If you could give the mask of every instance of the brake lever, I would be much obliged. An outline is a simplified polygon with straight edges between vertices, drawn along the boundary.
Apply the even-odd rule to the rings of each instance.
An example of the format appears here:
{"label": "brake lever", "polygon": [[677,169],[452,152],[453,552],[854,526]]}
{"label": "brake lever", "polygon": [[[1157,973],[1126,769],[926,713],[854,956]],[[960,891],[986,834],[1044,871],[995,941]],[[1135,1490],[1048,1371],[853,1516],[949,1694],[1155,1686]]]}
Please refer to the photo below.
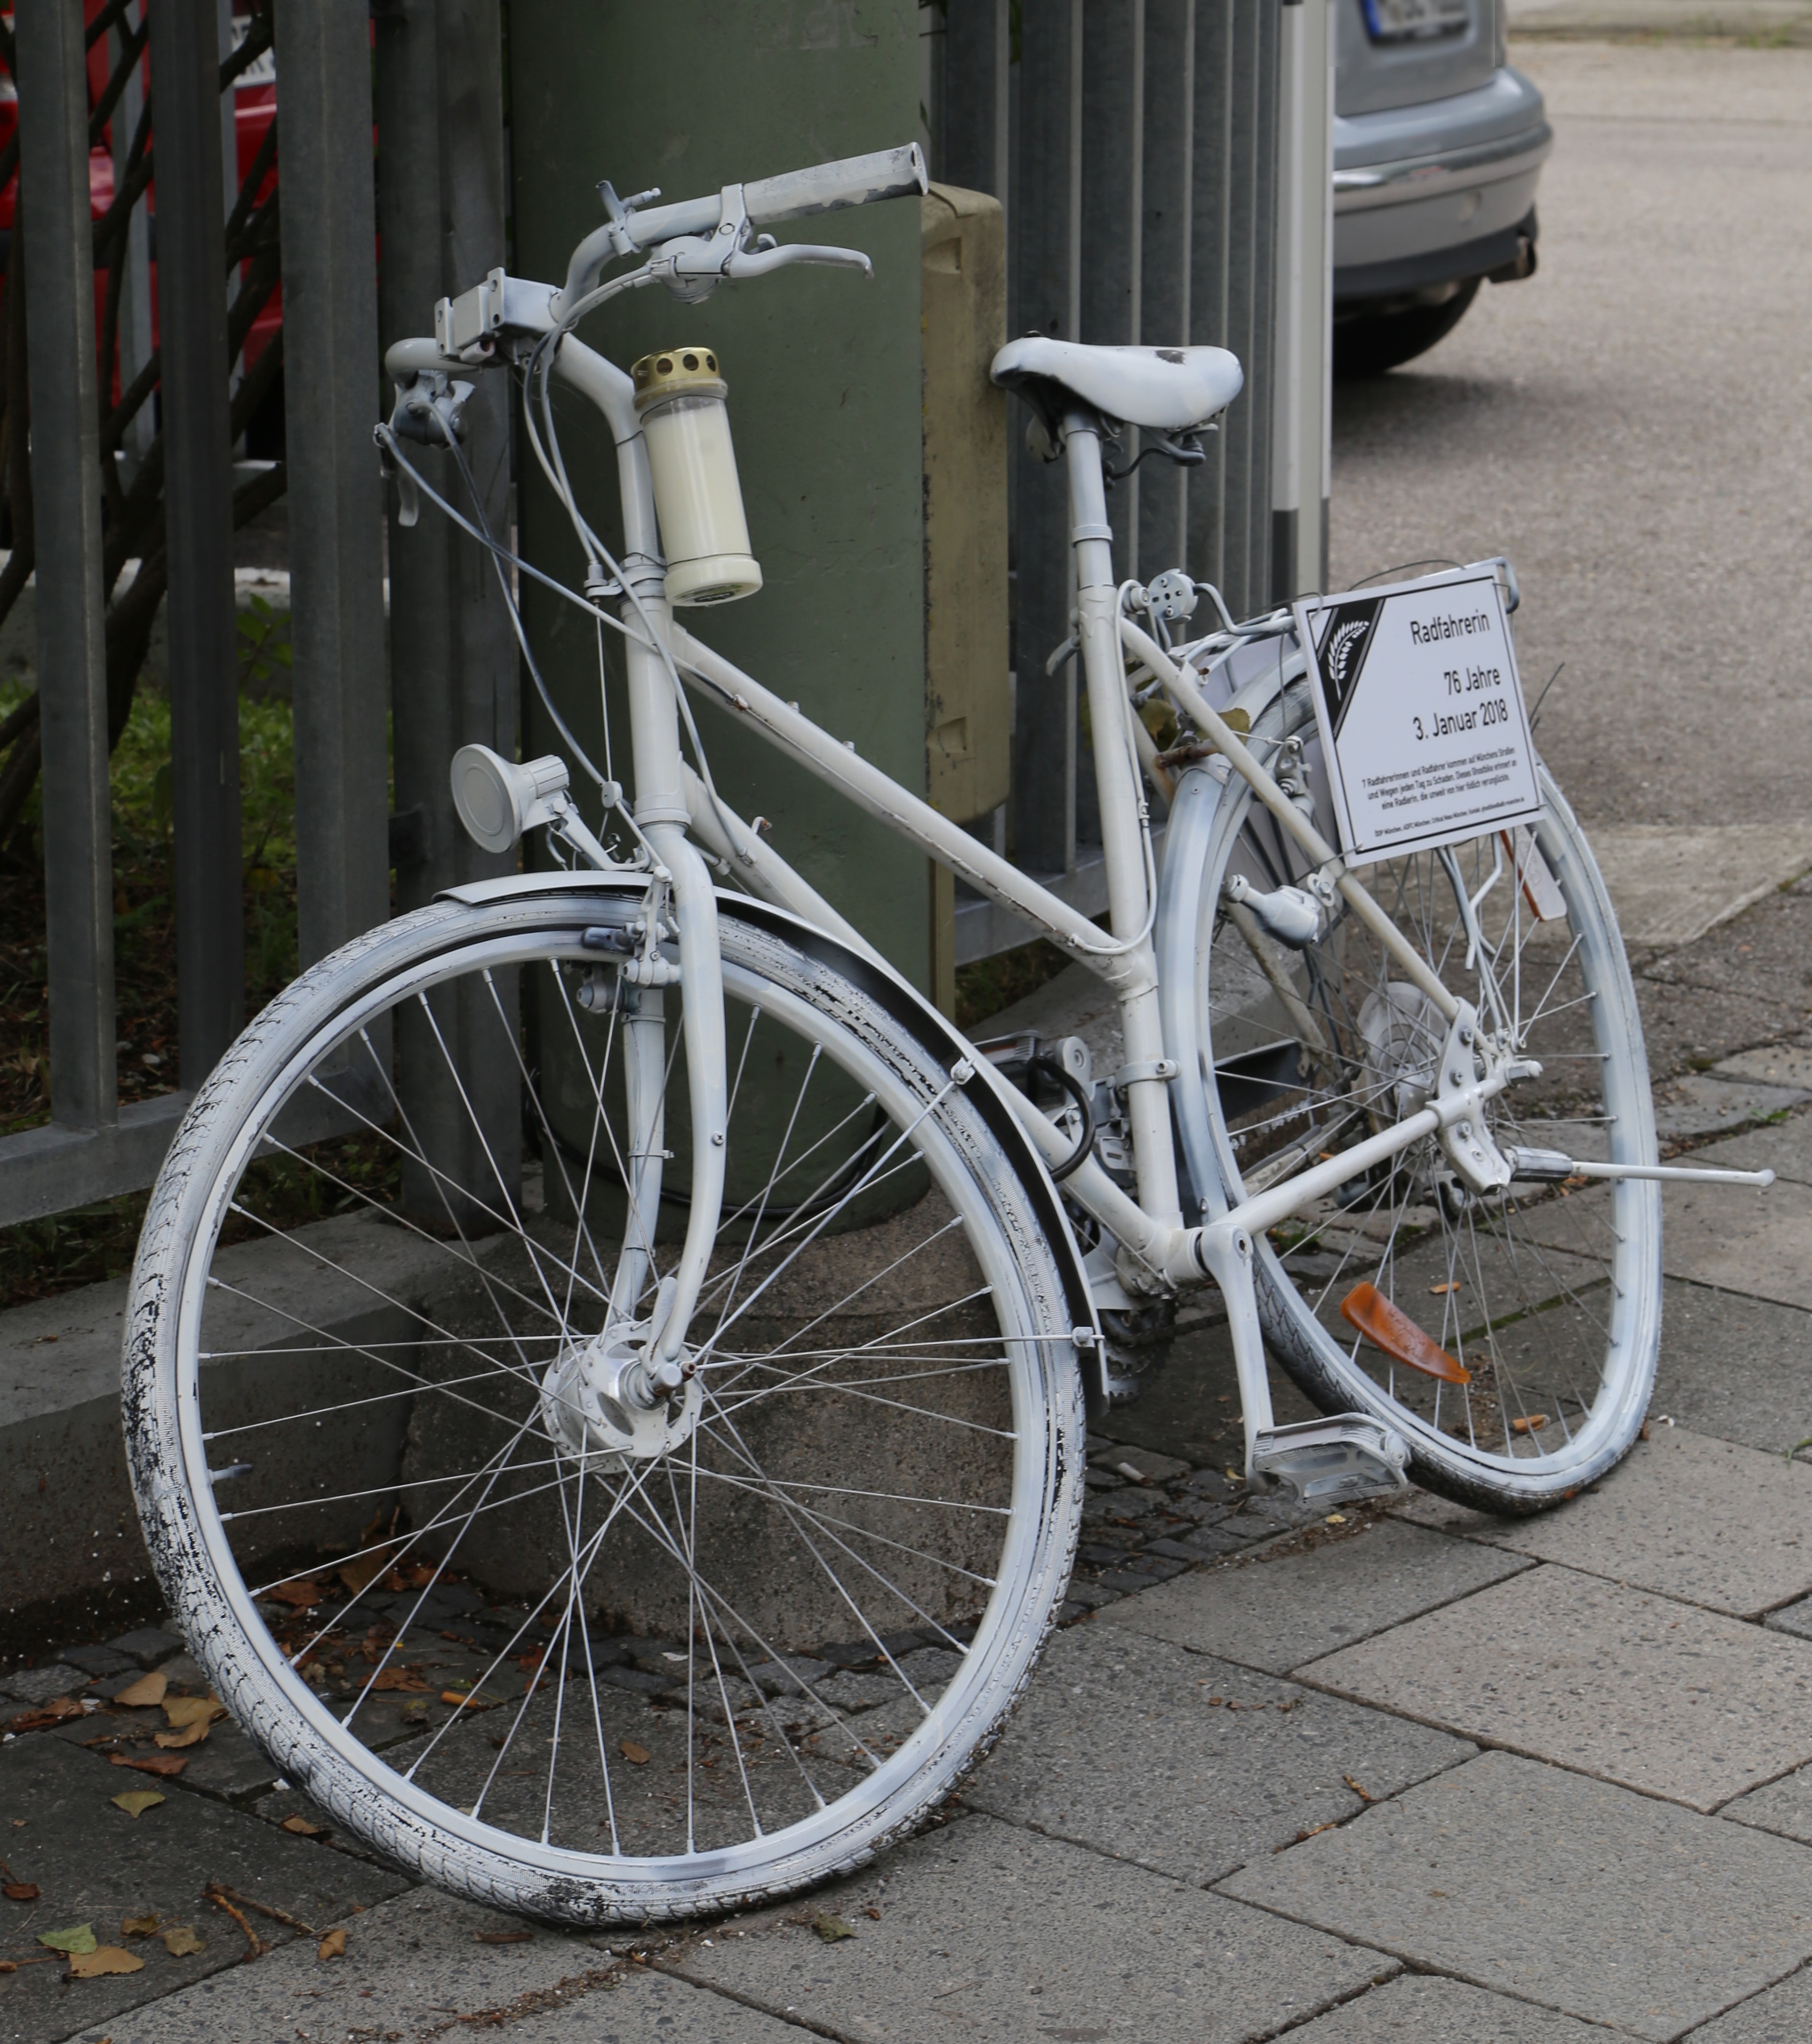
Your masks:
{"label": "brake lever", "polygon": [[721,274],[733,281],[758,276],[791,264],[807,263],[856,270],[871,280],[873,265],[867,254],[846,248],[826,245],[792,244],[741,252],[732,256],[723,266]]}
{"label": "brake lever", "polygon": [[720,281],[752,279],[783,267],[802,263],[856,269],[871,279],[873,266],[867,256],[854,250],[805,244],[778,245],[771,235],[761,234],[752,239],[741,185],[731,185],[722,189],[720,223],[713,235],[678,236],[661,244],[649,256],[649,274],[684,302],[698,302],[710,296]]}

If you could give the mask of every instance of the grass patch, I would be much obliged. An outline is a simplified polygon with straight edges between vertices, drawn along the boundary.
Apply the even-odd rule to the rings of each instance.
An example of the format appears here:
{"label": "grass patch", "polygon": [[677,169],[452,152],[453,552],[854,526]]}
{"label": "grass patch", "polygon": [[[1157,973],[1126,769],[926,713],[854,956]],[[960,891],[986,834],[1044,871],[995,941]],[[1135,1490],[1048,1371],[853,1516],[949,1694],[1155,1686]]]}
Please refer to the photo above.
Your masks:
{"label": "grass patch", "polygon": [[[123,1104],[151,1099],[178,1084],[179,1049],[174,897],[171,708],[167,694],[143,681],[111,765],[114,941],[119,1097]],[[298,973],[293,714],[291,704],[275,694],[248,689],[239,704],[247,1014],[256,1013]],[[45,896],[40,791],[0,855],[0,1136],[44,1124],[50,1117]],[[0,1231],[0,1306],[121,1274],[129,1266],[148,1194],[138,1193]],[[283,1189],[279,1174],[260,1194],[279,1226],[320,1216],[310,1203],[323,1195]],[[0,718],[25,697],[29,676],[0,682]],[[267,633],[252,653],[267,665],[277,659]]]}
{"label": "grass patch", "polygon": [[1037,940],[956,970],[956,1021],[965,1031],[1041,989],[1073,962],[1072,956],[1046,939]]}

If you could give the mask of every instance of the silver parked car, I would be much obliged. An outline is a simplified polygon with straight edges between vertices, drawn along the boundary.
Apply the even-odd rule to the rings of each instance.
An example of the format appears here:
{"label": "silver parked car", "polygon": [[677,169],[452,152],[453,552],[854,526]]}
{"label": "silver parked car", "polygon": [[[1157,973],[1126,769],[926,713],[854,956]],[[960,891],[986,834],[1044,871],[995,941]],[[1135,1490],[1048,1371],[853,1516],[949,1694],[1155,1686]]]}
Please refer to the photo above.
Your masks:
{"label": "silver parked car", "polygon": [[1339,375],[1376,375],[1425,351],[1453,328],[1485,282],[1525,279],[1536,270],[1536,182],[1552,140],[1539,89],[1507,63],[1503,28],[1505,0],[1335,0],[1337,25],[1334,194],[1334,364]]}

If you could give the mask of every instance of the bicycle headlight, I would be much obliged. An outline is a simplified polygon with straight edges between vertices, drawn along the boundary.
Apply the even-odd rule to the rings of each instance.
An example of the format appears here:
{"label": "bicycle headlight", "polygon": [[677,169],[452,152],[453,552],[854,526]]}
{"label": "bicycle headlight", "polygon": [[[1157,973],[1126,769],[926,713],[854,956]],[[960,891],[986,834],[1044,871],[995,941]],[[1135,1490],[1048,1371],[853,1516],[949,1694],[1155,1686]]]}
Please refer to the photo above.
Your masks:
{"label": "bicycle headlight", "polygon": [[721,603],[753,594],[762,586],[762,571],[752,554],[728,418],[725,383],[720,378],[715,351],[699,348],[665,350],[644,356],[632,367],[636,402],[648,448],[654,497],[667,566],[666,594],[675,607]]}

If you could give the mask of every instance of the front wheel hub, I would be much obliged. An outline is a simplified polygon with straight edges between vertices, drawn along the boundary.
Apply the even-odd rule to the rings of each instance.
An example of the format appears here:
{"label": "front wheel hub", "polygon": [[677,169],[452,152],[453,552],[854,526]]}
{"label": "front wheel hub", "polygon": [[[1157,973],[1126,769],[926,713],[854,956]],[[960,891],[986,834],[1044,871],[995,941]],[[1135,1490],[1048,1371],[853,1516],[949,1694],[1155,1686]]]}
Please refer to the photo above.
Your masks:
{"label": "front wheel hub", "polygon": [[603,1333],[564,1348],[544,1375],[540,1396],[542,1424],[557,1448],[607,1473],[619,1473],[677,1449],[692,1435],[702,1405],[702,1389],[688,1350],[656,1377],[648,1353],[650,1322],[619,1323]]}

